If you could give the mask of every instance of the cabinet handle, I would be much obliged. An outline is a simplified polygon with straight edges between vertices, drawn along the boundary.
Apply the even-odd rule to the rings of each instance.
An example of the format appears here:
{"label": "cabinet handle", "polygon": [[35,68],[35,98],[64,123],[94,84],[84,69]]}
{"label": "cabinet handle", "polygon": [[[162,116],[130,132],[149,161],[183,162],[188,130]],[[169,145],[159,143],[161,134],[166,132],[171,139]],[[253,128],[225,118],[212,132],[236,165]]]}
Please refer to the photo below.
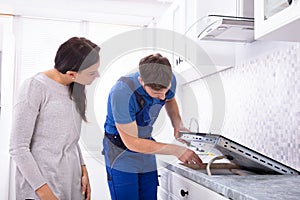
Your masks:
{"label": "cabinet handle", "polygon": [[176,58],[176,65],[178,65],[182,62],[184,61],[182,60],[179,56],[177,60]]}
{"label": "cabinet handle", "polygon": [[183,191],[185,190],[181,189],[180,193],[182,197],[185,197],[185,195],[188,195],[188,191]]}

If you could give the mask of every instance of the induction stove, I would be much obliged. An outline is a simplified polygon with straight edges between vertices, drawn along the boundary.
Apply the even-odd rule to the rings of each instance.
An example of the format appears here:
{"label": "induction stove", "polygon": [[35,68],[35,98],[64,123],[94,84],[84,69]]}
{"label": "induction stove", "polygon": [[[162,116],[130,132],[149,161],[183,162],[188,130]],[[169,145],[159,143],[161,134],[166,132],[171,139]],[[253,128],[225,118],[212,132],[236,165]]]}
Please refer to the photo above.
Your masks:
{"label": "induction stove", "polygon": [[251,171],[257,174],[272,174],[295,175],[300,175],[300,172],[275,160],[264,155],[247,147],[225,137],[221,135],[205,133],[185,132],[181,132],[181,139],[187,141],[190,145],[202,150],[206,151],[210,151],[219,152],[227,158],[231,162],[237,165],[243,169]]}

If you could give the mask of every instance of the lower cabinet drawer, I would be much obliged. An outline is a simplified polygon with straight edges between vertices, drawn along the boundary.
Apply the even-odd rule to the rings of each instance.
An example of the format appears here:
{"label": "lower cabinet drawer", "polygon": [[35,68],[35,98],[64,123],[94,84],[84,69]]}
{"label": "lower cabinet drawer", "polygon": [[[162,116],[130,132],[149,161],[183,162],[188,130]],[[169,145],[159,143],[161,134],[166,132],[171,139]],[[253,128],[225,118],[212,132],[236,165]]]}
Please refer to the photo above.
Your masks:
{"label": "lower cabinet drawer", "polygon": [[211,190],[192,181],[173,172],[169,172],[169,187],[170,193],[176,197],[176,199],[195,200],[224,200],[228,199],[221,195]]}
{"label": "lower cabinet drawer", "polygon": [[162,188],[167,191],[169,190],[169,176],[170,170],[164,169],[166,168],[162,168],[158,170],[158,174],[159,186],[158,188]]}
{"label": "lower cabinet drawer", "polygon": [[168,200],[169,199],[169,195],[167,191],[161,187],[158,187],[158,195],[157,193],[158,200]]}

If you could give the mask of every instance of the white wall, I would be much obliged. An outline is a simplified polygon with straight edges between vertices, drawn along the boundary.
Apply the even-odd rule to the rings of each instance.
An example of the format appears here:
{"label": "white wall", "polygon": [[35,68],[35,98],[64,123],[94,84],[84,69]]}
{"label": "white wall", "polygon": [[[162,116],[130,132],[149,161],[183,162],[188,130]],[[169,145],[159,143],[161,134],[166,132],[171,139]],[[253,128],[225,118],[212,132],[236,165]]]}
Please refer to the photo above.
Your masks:
{"label": "white wall", "polygon": [[8,152],[9,136],[11,125],[12,110],[14,91],[14,48],[13,25],[12,27],[13,21],[12,17],[6,16],[0,16],[0,26],[2,26],[2,31],[0,34],[2,42],[2,72],[0,80],[2,81],[1,86],[1,104],[0,125],[1,129],[0,136],[0,149],[1,171],[0,194],[0,199],[9,199],[10,173],[10,158]]}
{"label": "white wall", "polygon": [[[0,44],[0,115],[1,113],[1,90],[2,76],[2,64],[1,66],[2,62],[2,49],[1,51],[2,44]],[[2,38],[2,34],[1,36],[2,30],[0,30],[0,38]]]}
{"label": "white wall", "polygon": [[[1,94],[0,143],[1,176],[0,189],[0,199],[15,200],[14,189],[14,162],[10,161],[8,150],[9,141],[11,126],[12,109],[15,95],[19,86],[24,80],[41,71],[53,68],[54,64],[54,57],[58,47],[64,41],[73,36],[85,36],[101,46],[101,43],[113,36],[123,31],[126,31],[137,27],[113,25],[97,23],[93,23],[65,20],[22,17],[0,16],[1,35],[2,47],[3,51],[2,58]],[[109,192],[106,179],[105,167],[102,161],[101,148],[96,149],[97,154],[91,154],[90,150],[95,150],[94,146],[90,146],[91,144],[81,140],[86,162],[89,172],[92,190],[92,199],[109,199]],[[96,137],[101,138],[101,133],[95,128],[89,136],[90,138]],[[92,140],[98,142],[97,147],[101,146],[102,142],[99,138],[99,140]],[[106,105],[106,101],[101,103]],[[83,124],[83,129],[87,126]]]}

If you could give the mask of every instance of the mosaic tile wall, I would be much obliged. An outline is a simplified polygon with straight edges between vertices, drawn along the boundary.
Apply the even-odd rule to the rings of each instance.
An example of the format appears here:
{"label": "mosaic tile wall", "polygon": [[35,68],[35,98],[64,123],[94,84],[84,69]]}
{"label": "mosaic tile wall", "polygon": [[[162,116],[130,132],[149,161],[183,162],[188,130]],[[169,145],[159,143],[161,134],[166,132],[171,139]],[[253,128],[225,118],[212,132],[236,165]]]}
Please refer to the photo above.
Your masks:
{"label": "mosaic tile wall", "polygon": [[300,171],[300,44],[295,43],[287,47],[268,51],[264,54],[250,59],[231,69],[220,73],[224,86],[226,98],[226,112],[225,121],[222,134],[261,153],[296,169]]}

